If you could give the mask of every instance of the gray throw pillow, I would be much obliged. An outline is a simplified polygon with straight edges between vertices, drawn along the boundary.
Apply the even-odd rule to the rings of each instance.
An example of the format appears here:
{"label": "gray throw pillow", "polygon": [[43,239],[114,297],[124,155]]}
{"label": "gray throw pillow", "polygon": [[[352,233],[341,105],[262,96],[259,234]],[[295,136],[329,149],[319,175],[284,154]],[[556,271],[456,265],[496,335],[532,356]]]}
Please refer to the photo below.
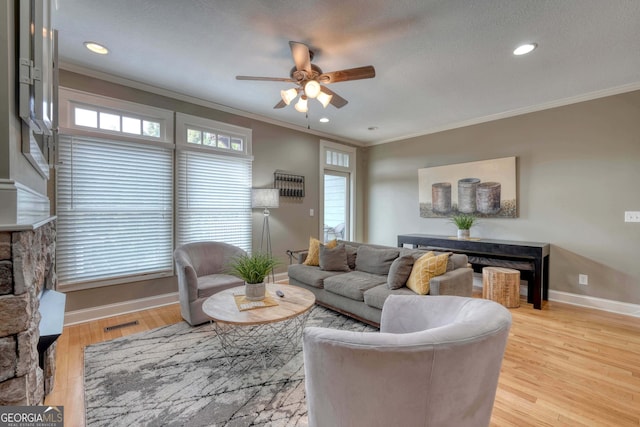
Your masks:
{"label": "gray throw pillow", "polygon": [[350,271],[347,261],[347,255],[344,243],[340,244],[333,248],[327,248],[324,244],[319,244],[319,266],[321,270],[330,271]]}
{"label": "gray throw pillow", "polygon": [[398,289],[406,285],[407,280],[411,273],[414,262],[415,261],[413,256],[409,254],[396,258],[391,265],[387,279],[387,285],[390,290]]}
{"label": "gray throw pillow", "polygon": [[399,249],[390,249],[374,248],[364,245],[358,247],[356,262],[356,270],[379,275],[387,275],[392,263],[399,255]]}
{"label": "gray throw pillow", "polygon": [[351,270],[355,270],[356,266],[357,249],[358,248],[350,245],[345,245],[345,247],[347,255],[347,262]]}

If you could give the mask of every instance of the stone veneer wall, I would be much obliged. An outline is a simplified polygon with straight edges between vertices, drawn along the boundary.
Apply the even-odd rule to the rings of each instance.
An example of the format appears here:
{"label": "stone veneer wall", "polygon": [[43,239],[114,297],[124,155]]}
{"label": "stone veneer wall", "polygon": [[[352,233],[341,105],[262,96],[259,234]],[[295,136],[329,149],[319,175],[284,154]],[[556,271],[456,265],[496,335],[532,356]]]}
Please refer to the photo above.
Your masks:
{"label": "stone veneer wall", "polygon": [[51,221],[34,230],[22,231],[0,231],[0,405],[37,405],[43,402],[44,395],[52,389],[55,361],[55,346],[46,356],[46,379],[40,366],[37,345],[39,338],[39,296],[43,288],[56,289],[55,262],[55,221]]}

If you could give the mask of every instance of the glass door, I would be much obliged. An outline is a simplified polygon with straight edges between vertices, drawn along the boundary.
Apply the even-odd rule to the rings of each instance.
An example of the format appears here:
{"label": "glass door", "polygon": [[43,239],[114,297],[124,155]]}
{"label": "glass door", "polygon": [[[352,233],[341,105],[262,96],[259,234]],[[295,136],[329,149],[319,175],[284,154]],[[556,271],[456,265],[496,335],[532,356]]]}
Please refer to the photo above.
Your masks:
{"label": "glass door", "polygon": [[349,224],[350,210],[350,173],[343,172],[324,170],[324,207],[323,216],[324,220],[323,233],[323,240],[326,242],[335,239],[343,240],[349,238],[350,234]]}

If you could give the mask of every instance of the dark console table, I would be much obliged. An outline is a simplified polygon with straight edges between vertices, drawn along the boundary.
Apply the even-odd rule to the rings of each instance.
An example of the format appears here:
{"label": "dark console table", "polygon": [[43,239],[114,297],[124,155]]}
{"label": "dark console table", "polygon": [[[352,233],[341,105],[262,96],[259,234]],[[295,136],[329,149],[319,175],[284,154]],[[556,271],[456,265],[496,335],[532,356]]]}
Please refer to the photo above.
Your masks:
{"label": "dark console table", "polygon": [[[474,257],[485,265],[490,265],[487,261],[496,260],[493,265],[500,266],[502,261],[513,262],[516,268],[530,275],[528,295],[528,302],[533,303],[535,309],[541,309],[543,300],[548,300],[548,280],[550,244],[546,243],[483,239],[458,240],[454,237],[420,234],[408,234],[406,235],[398,235],[398,247],[409,246],[414,248],[421,247],[437,249],[444,249],[457,253],[463,253],[470,256],[470,263]],[[530,267],[518,268],[517,265],[530,265]],[[473,267],[479,267],[479,263]]]}

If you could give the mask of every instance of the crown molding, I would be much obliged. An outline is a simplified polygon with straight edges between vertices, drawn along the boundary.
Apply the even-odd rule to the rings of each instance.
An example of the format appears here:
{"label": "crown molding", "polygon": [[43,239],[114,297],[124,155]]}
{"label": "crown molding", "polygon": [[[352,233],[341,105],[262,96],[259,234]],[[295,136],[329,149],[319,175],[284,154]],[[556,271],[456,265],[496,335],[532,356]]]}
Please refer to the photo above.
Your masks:
{"label": "crown molding", "polygon": [[532,106],[516,109],[450,124],[436,127],[420,132],[406,135],[399,137],[369,143],[367,146],[371,146],[407,140],[413,138],[469,126],[521,115],[569,105],[638,90],[640,90],[640,82],[638,82],[624,85],[557,100]]}
{"label": "crown molding", "polygon": [[361,141],[354,140],[327,133],[277,120],[272,119],[259,115],[189,95],[162,88],[126,78],[69,63],[61,62],[60,69],[117,84],[141,90],[158,95],[220,111],[244,117],[282,127],[343,143],[360,147],[364,147],[367,145]]}

